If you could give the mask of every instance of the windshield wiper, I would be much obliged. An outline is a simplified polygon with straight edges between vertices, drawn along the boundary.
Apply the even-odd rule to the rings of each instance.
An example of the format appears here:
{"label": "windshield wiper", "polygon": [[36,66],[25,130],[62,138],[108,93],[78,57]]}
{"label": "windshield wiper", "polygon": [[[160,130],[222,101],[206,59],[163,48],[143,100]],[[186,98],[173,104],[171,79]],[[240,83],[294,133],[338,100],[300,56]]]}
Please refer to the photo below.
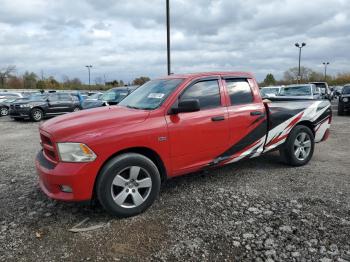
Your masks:
{"label": "windshield wiper", "polygon": [[128,108],[136,109],[141,110],[150,110],[154,108],[144,107],[139,107],[127,105]]}

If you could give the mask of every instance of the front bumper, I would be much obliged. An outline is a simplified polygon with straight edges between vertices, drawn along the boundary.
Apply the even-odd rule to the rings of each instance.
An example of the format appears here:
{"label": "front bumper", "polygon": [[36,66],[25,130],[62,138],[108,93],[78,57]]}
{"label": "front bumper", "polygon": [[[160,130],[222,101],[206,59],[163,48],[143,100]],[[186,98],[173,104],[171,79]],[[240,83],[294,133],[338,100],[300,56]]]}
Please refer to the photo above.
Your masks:
{"label": "front bumper", "polygon": [[[94,162],[88,163],[69,163],[59,162],[56,164],[46,159],[43,151],[40,151],[36,158],[36,167],[39,178],[39,184],[42,191],[50,198],[65,201],[84,201],[92,199],[95,179],[98,172],[94,166]],[[63,186],[68,186],[72,189],[72,193],[63,192],[61,188]]]}
{"label": "front bumper", "polygon": [[30,118],[30,114],[31,108],[15,108],[17,109],[10,108],[9,112],[9,116],[13,118]]}

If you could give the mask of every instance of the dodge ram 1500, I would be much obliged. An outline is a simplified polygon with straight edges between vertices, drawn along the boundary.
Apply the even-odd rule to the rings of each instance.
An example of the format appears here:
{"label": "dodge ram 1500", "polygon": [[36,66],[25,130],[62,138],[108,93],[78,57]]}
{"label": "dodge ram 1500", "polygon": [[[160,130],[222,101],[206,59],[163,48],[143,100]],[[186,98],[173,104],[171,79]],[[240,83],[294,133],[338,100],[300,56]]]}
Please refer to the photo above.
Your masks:
{"label": "dodge ram 1500", "polygon": [[181,75],[173,75],[150,81],[139,88],[115,106],[110,106],[78,112],[58,117],[45,122],[39,128],[42,147],[36,158],[36,163],[41,189],[51,198],[67,201],[79,201],[97,199],[107,211],[116,216],[125,217],[135,215],[147,209],[155,200],[159,194],[161,183],[165,179],[258,156],[273,150],[279,150],[286,163],[293,166],[306,165],[312,157],[316,143],[327,139],[332,116],[329,100],[312,100],[278,101],[278,98],[270,98],[274,101],[262,101],[256,80],[251,74],[239,72],[216,72]]}

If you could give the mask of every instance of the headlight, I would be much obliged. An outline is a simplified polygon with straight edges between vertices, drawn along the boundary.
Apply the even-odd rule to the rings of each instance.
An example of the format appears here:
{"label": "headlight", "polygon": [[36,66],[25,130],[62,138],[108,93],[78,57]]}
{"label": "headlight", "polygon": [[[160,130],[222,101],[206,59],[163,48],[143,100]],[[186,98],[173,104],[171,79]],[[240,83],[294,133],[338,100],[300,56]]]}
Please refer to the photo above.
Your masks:
{"label": "headlight", "polygon": [[90,162],[95,160],[96,159],[96,155],[87,145],[80,143],[58,143],[57,146],[58,146],[59,156],[61,161],[64,162]]}
{"label": "headlight", "polygon": [[347,98],[343,98],[343,102],[348,102],[350,100]]}
{"label": "headlight", "polygon": [[20,109],[21,108],[33,107],[29,104],[23,104],[19,105]]}

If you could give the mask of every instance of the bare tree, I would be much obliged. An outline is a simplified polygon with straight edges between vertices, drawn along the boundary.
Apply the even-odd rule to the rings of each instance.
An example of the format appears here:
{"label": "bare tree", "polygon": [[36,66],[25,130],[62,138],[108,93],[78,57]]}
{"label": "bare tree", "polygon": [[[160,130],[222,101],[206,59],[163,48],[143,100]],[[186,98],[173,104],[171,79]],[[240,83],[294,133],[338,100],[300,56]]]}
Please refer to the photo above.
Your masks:
{"label": "bare tree", "polygon": [[1,86],[3,89],[5,85],[5,81],[7,77],[8,78],[12,76],[10,75],[16,71],[16,66],[12,65],[10,65],[5,68],[0,69],[0,78]]}

